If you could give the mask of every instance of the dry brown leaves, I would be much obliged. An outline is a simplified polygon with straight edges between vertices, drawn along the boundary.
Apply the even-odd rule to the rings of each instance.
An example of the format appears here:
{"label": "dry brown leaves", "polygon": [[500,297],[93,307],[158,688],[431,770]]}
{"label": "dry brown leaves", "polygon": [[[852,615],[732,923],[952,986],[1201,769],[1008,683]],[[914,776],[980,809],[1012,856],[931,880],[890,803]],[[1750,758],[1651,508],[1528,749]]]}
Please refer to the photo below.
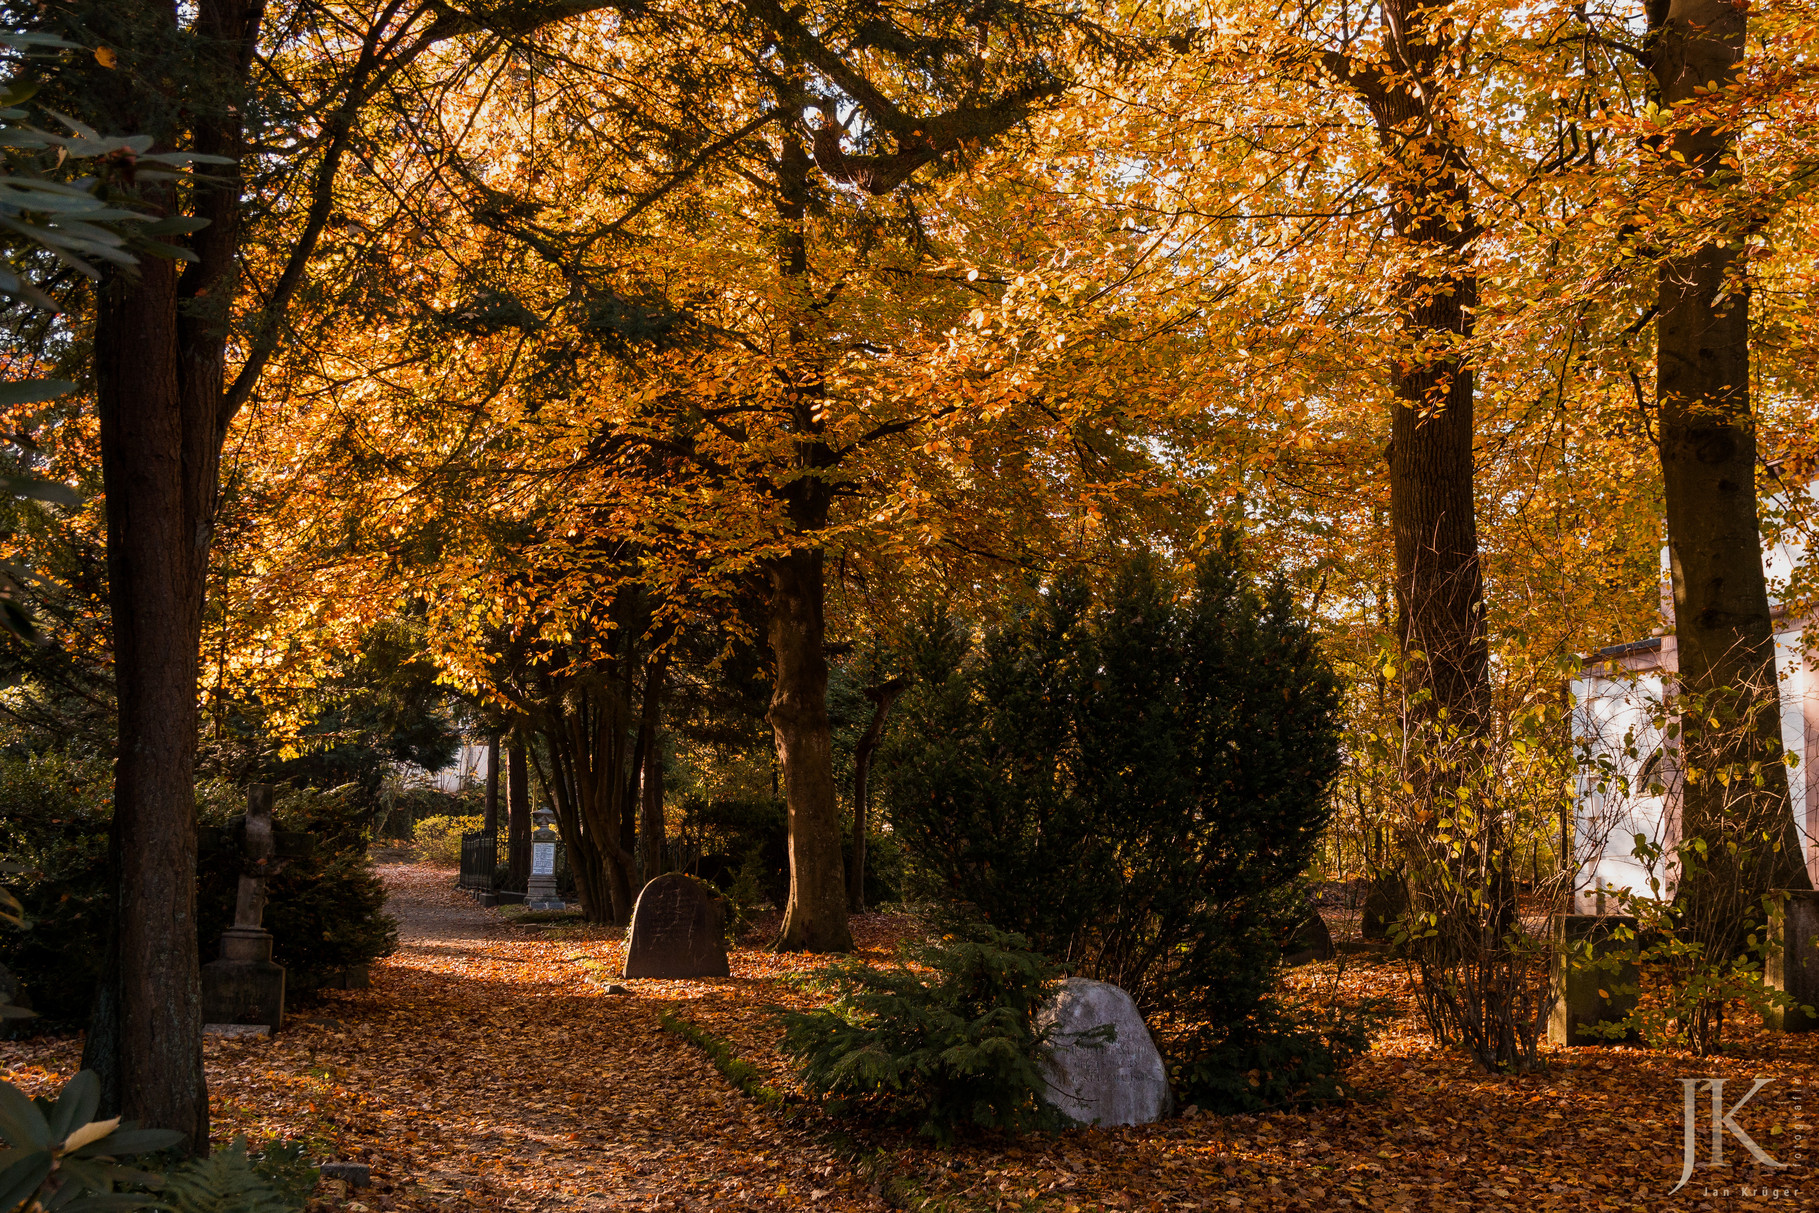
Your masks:
{"label": "dry brown leaves", "polygon": [[[1144,1209],[1571,1209],[1740,1210],[1819,1207],[1807,1146],[1798,1093],[1819,1081],[1819,1039],[1754,1035],[1720,1062],[1618,1047],[1554,1051],[1550,1077],[1485,1077],[1459,1056],[1436,1051],[1410,1017],[1394,1022],[1352,1079],[1367,1094],[1355,1103],[1302,1115],[1180,1117],[1155,1126],[967,1142],[949,1150],[810,1113],[772,1114],[737,1095],[700,1052],[658,1026],[666,1008],[723,1037],[785,1087],[768,1008],[806,1000],[778,978],[824,962],[743,948],[733,954],[731,978],[681,982],[619,980],[623,943],[609,930],[565,930],[560,938],[503,924],[452,889],[447,871],[398,866],[383,869],[405,930],[400,953],[374,968],[372,990],[331,993],[271,1041],[208,1041],[207,1058],[216,1136],[304,1137],[318,1156],[370,1163],[374,1187],[326,1194],[324,1204],[351,1210],[879,1210],[887,1207],[1075,1213]],[[1683,1152],[1683,1076],[1726,1076],[1728,1101],[1743,1096],[1755,1076],[1774,1078],[1736,1119],[1786,1169],[1701,1168],[1675,1197]],[[74,1073],[81,1044],[68,1038],[0,1044],[0,1074],[34,1091]],[[1357,964],[1342,977],[1349,994],[1405,994],[1397,969]],[[871,916],[856,923],[865,954],[884,956],[897,928],[886,916]],[[1700,1162],[1706,1162],[1710,1104],[1700,1095]],[[1730,1139],[1725,1161],[1748,1163],[1743,1146]],[[866,1159],[856,1162],[852,1138],[864,1138]]]}

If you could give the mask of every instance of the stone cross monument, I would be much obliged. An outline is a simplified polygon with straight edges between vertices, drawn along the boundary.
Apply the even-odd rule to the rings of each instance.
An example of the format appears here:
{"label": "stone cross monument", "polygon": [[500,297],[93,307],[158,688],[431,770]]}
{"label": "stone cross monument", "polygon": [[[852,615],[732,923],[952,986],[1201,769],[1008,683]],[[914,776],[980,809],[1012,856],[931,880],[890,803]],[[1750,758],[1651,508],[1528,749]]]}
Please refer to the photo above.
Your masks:
{"label": "stone cross monument", "polygon": [[531,910],[561,910],[567,908],[558,893],[555,871],[555,860],[558,835],[551,825],[557,817],[547,805],[532,814],[536,827],[531,836],[531,866],[526,896],[526,907]]}
{"label": "stone cross monument", "polygon": [[251,785],[239,849],[240,866],[234,923],[222,935],[220,958],[202,968],[204,1021],[211,1025],[262,1025],[274,1032],[283,1025],[285,969],[272,961],[273,939],[261,924],[266,900],[265,879],[279,866],[277,840],[272,818],[272,788],[268,785]]}

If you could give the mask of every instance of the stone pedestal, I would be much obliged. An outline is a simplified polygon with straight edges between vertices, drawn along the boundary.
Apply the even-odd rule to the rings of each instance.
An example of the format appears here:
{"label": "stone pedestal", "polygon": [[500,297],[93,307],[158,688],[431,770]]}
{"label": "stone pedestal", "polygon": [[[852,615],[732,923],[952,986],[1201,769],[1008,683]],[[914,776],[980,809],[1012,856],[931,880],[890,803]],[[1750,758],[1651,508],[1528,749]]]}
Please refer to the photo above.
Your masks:
{"label": "stone pedestal", "polygon": [[1787,993],[1798,1005],[1790,1008],[1769,1010],[1763,1017],[1766,1026],[1773,1030],[1793,1032],[1819,1031],[1819,892],[1798,890],[1778,891],[1766,930],[1771,953],[1764,957],[1764,982],[1770,990]]}
{"label": "stone pedestal", "polygon": [[264,1025],[275,1032],[282,1026],[284,1010],[285,969],[272,961],[272,936],[262,929],[237,926],[224,931],[220,958],[202,968],[203,1018],[209,1024]]}
{"label": "stone pedestal", "polygon": [[[1637,921],[1630,916],[1569,914],[1554,916],[1553,985],[1556,999],[1547,1034],[1553,1044],[1582,1046],[1617,1043],[1612,1037],[1585,1034],[1582,1029],[1593,1024],[1621,1020],[1636,1008],[1639,994],[1633,992],[1611,996],[1613,985],[1632,992],[1639,984],[1639,973],[1634,961],[1625,961],[1614,970],[1606,967],[1591,967],[1588,962],[1615,952],[1633,951],[1640,945],[1634,937]],[[1627,927],[1632,937],[1620,940],[1612,938],[1620,927]]]}

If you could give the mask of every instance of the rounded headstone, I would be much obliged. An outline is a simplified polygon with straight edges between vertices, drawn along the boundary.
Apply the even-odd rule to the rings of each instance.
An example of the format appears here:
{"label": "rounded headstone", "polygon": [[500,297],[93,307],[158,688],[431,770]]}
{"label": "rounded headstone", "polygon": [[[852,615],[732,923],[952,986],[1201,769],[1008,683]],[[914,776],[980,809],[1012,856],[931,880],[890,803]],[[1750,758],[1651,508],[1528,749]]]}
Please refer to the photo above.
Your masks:
{"label": "rounded headstone", "polygon": [[634,908],[623,976],[627,978],[685,978],[729,975],[724,942],[723,900],[709,884],[679,873],[669,873],[652,880],[643,889]]}
{"label": "rounded headstone", "polygon": [[[1164,1062],[1133,1000],[1123,989],[1109,983],[1070,977],[1038,1011],[1037,1027],[1049,1030],[1049,1054],[1039,1067],[1048,1086],[1047,1099],[1066,1116],[1079,1124],[1122,1125],[1147,1124],[1164,1118],[1173,1108],[1173,1098]],[[1103,1024],[1113,1027],[1114,1039],[1099,1042],[1086,1035]]]}

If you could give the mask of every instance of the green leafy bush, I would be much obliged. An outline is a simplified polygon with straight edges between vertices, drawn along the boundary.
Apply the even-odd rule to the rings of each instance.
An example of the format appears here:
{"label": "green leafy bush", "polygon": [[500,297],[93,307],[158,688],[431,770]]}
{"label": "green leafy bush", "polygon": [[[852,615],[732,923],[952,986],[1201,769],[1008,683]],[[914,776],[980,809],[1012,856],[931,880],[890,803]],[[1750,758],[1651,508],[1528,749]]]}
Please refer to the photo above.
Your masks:
{"label": "green leafy bush", "polygon": [[484,826],[484,816],[454,816],[436,815],[417,821],[413,829],[413,841],[420,862],[438,866],[456,867],[460,863],[462,838],[464,834],[481,830]]}
{"label": "green leafy bush", "polygon": [[1341,1078],[1346,1067],[1368,1050],[1372,1033],[1389,1014],[1389,1004],[1377,999],[1352,1007],[1332,1003],[1324,1006],[1286,1004],[1275,998],[1264,998],[1244,1021],[1231,1026],[1214,1044],[1175,1069],[1174,1078],[1180,1089],[1190,1092],[1204,1110],[1222,1114],[1259,1112],[1347,1098]]}
{"label": "green leafy bush", "polygon": [[1017,935],[975,926],[933,942],[906,945],[898,965],[879,969],[849,958],[830,967],[820,979],[836,996],[828,1006],[814,1011],[781,1013],[784,1054],[795,1062],[798,1079],[812,1094],[868,1105],[941,1141],[964,1125],[1015,1131],[1058,1126],[1061,1117],[1042,1097],[1045,1086],[1038,1069],[1047,1036],[1033,1021],[1060,972]]}
{"label": "green leafy bush", "polygon": [[[277,788],[272,816],[276,829],[311,834],[316,842],[307,857],[290,860],[268,879],[264,924],[274,937],[274,960],[287,967],[287,987],[296,993],[312,990],[344,968],[366,964],[394,952],[397,945],[396,923],[384,910],[386,893],[368,858],[369,814],[352,786],[330,790]],[[231,923],[240,870],[232,853],[203,854],[199,863],[198,918],[204,963],[214,959],[222,931]],[[225,825],[244,810],[244,792],[225,785],[212,785],[202,798],[198,813],[204,824]]]}
{"label": "green leafy bush", "polygon": [[1098,596],[1082,576],[1063,577],[1017,620],[989,634],[977,652],[953,625],[936,620],[909,647],[918,682],[900,704],[879,775],[912,894],[1019,933],[1073,973],[1119,984],[1134,997],[1170,1060],[1184,1099],[1196,1099],[1228,1067],[1274,978],[1280,950],[1305,908],[1301,882],[1329,813],[1327,789],[1338,769],[1339,685],[1283,583],[1255,584],[1230,540],[1202,557],[1191,585],[1175,585],[1155,559],[1131,559]]}

